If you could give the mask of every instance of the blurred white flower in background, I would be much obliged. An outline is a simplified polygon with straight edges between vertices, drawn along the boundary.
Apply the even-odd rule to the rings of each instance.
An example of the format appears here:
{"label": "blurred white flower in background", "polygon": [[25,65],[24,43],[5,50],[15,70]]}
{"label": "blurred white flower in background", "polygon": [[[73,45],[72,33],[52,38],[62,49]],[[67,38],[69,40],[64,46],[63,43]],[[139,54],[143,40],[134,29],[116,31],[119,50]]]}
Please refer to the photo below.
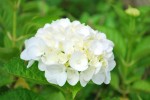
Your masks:
{"label": "blurred white flower in background", "polygon": [[46,24],[43,28],[40,28],[37,32],[35,36],[25,41],[25,49],[21,54],[21,59],[25,60],[29,62],[27,67],[29,67],[35,62],[33,61],[38,61],[38,69],[45,72],[45,76],[48,82],[54,84],[58,84],[56,85],[63,86],[66,82],[66,81],[71,85],[73,86],[77,84],[79,80],[82,87],[86,86],[89,81],[93,81],[94,83],[99,85],[103,83],[107,84],[110,83],[111,78],[110,73],[110,71],[114,68],[116,64],[114,60],[114,55],[112,51],[114,45],[111,41],[106,38],[105,34],[94,30],[90,27],[80,23],[79,21],[75,21],[71,22],[68,18],[64,18],[66,19],[62,19],[54,21],[50,24]]}

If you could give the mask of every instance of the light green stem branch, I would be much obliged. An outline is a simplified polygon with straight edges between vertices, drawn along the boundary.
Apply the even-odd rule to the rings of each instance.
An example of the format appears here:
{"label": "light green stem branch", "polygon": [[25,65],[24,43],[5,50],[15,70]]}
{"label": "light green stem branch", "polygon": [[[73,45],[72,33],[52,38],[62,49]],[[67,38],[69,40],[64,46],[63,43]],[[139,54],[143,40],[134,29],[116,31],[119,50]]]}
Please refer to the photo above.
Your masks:
{"label": "light green stem branch", "polygon": [[16,25],[17,27],[16,22],[16,4],[14,9],[13,16],[13,28],[12,32],[13,38],[13,46],[15,46],[16,38]]}

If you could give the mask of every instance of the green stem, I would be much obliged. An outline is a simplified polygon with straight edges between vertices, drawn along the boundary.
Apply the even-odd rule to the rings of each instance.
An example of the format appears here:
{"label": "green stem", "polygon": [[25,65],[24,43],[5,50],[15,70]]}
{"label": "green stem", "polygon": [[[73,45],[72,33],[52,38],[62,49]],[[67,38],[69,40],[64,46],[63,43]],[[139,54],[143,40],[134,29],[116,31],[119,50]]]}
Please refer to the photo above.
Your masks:
{"label": "green stem", "polygon": [[72,93],[73,92],[67,91],[65,92],[63,92],[65,99],[66,100],[74,100]]}
{"label": "green stem", "polygon": [[[129,39],[128,46],[127,56],[126,63],[130,63],[131,59],[131,54],[133,47],[132,49],[133,43],[132,39]],[[130,66],[125,66],[128,67]]]}
{"label": "green stem", "polygon": [[131,29],[130,28],[131,33],[129,33],[134,35],[135,33],[135,18],[133,17],[131,17],[131,23],[130,21],[131,25],[130,27]]}
{"label": "green stem", "polygon": [[127,51],[125,61],[124,60],[122,64],[123,70],[122,68],[123,73],[121,73],[123,77],[122,80],[123,78],[122,87],[122,94],[125,98],[127,95],[129,90],[128,87],[129,85],[126,83],[128,74],[129,67],[133,66],[132,65],[132,61],[133,63],[132,58],[132,54],[131,56],[132,52],[133,48],[134,50],[133,46],[136,38],[136,30],[135,29],[136,21],[134,17],[130,17],[129,28],[127,29],[129,29],[127,33]]}
{"label": "green stem", "polygon": [[13,46],[15,46],[16,36],[16,25],[17,27],[16,22],[16,4],[14,5],[15,7],[14,6],[13,19],[13,28],[12,32],[13,38]]}
{"label": "green stem", "polygon": [[128,64],[131,60],[131,54],[133,47],[134,40],[136,35],[135,30],[135,18],[134,17],[130,17],[129,30],[128,42],[127,45],[128,43],[128,48],[126,61]]}

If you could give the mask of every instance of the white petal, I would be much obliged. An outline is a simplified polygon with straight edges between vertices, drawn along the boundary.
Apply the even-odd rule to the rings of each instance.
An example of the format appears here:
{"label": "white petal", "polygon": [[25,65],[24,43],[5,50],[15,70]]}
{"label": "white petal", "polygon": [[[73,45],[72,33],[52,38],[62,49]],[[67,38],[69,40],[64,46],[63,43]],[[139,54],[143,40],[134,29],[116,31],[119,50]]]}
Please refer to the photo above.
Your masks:
{"label": "white petal", "polygon": [[73,21],[72,23],[73,25],[77,25],[82,24],[78,21]]}
{"label": "white petal", "polygon": [[82,78],[86,81],[89,81],[92,77],[94,73],[94,68],[90,67],[92,68],[89,68],[86,70],[82,72],[80,72],[80,78]]}
{"label": "white petal", "polygon": [[109,59],[110,60],[114,60],[114,54],[112,53]]}
{"label": "white petal", "polygon": [[46,28],[50,28],[51,24],[48,24],[48,23],[44,25],[45,30]]}
{"label": "white petal", "polygon": [[87,85],[88,81],[86,81],[82,78],[80,78],[80,83],[82,87],[85,87]]}
{"label": "white petal", "polygon": [[95,55],[99,55],[103,53],[104,49],[104,48],[103,44],[99,41],[98,40],[94,40],[93,42],[92,40],[89,50],[90,48],[90,52],[91,50]]}
{"label": "white petal", "polygon": [[90,30],[88,26],[85,26],[81,25],[80,24],[79,29],[77,29],[76,33],[80,35],[84,38],[88,37],[90,34]]}
{"label": "white petal", "polygon": [[73,70],[75,69],[69,68],[67,70],[67,80],[69,84],[73,86],[76,85],[79,80],[79,75],[78,71]]}
{"label": "white petal", "polygon": [[61,26],[65,28],[69,25],[70,25],[70,20],[67,18],[63,18],[65,19],[61,19],[59,20],[53,21],[51,25],[59,27],[57,26]]}
{"label": "white petal", "polygon": [[41,58],[43,63],[47,64],[48,65],[59,63],[58,62],[59,59],[57,53],[56,52],[52,52],[47,54],[46,52],[45,56],[44,56]]}
{"label": "white petal", "polygon": [[98,73],[93,75],[92,80],[94,83],[99,85],[103,83],[105,79],[105,75],[104,72],[99,71]]}
{"label": "white petal", "polygon": [[108,67],[109,71],[113,70],[116,65],[116,62],[113,60],[109,61],[108,62]]}
{"label": "white petal", "polygon": [[57,79],[57,75],[52,75],[51,73],[47,72],[45,72],[45,77],[48,82],[54,84],[58,85]]}
{"label": "white petal", "polygon": [[20,56],[22,58],[20,59],[27,60],[38,60],[39,59],[39,55],[40,56],[44,53],[36,46],[30,46],[30,47],[24,50],[23,51]]}
{"label": "white petal", "polygon": [[95,65],[96,69],[95,70],[95,74],[97,74],[100,70],[102,66],[102,63],[101,62],[97,62]]}
{"label": "white petal", "polygon": [[88,69],[82,72],[80,72],[80,83],[83,87],[86,86],[86,85],[91,79],[94,73],[94,68],[88,68]]}
{"label": "white petal", "polygon": [[114,59],[114,57],[113,52],[109,52],[105,54],[107,55],[103,56],[107,59]]}
{"label": "white petal", "polygon": [[109,84],[111,79],[110,72],[106,72],[105,76],[106,74],[106,77],[104,83],[107,84]]}
{"label": "white petal", "polygon": [[107,40],[107,44],[108,43],[110,47],[114,47],[114,43],[110,40]]}
{"label": "white petal", "polygon": [[101,38],[106,39],[106,35],[103,33],[99,32],[99,33],[101,37]]}
{"label": "white petal", "polygon": [[114,47],[109,47],[105,50],[108,52],[112,52],[113,48]]}
{"label": "white petal", "polygon": [[49,66],[47,65],[46,65],[41,61],[39,61],[38,66],[39,70],[44,71],[47,69],[45,68]]}
{"label": "white petal", "polygon": [[23,50],[20,56],[21,59],[26,60],[31,60],[30,56],[28,56],[26,48],[25,50]]}
{"label": "white petal", "polygon": [[27,40],[25,40],[25,48],[27,48],[31,46],[37,46],[41,47],[41,48],[45,46],[45,44],[43,40],[41,38],[37,37],[33,37]]}
{"label": "white petal", "polygon": [[58,60],[60,61],[57,61],[61,64],[65,64],[68,60],[67,54],[66,56],[64,53],[59,53],[58,56]]}
{"label": "white petal", "polygon": [[70,20],[67,18],[59,20],[59,24],[64,27],[68,27],[66,26],[70,25]]}
{"label": "white petal", "polygon": [[60,64],[53,64],[55,65],[46,66],[45,75],[46,78],[48,82],[55,84],[58,84],[59,86],[63,86],[65,83],[67,79],[67,75],[65,71],[66,71],[66,67],[64,65]]}
{"label": "white petal", "polygon": [[67,73],[65,72],[62,73],[58,75],[60,76],[56,76],[59,78],[57,78],[57,82],[59,86],[63,86],[66,82],[67,78]]}
{"label": "white petal", "polygon": [[22,58],[20,59],[29,60],[38,60],[39,59],[39,55],[40,57],[44,52],[46,46],[43,41],[39,38],[35,37],[33,37],[25,41],[25,50],[21,53],[20,57]]}
{"label": "white petal", "polygon": [[83,71],[87,69],[88,67],[88,59],[87,58],[83,53],[79,52],[74,52],[71,57],[69,61],[71,67],[76,70],[79,71]]}
{"label": "white petal", "polygon": [[64,41],[63,43],[63,47],[64,51],[66,54],[71,54],[74,50],[74,46],[73,48],[74,44],[72,41]]}
{"label": "white petal", "polygon": [[89,65],[95,68],[95,70],[94,74],[97,74],[100,70],[102,66],[102,61],[101,63],[97,57],[94,57],[90,58],[90,60]]}
{"label": "white petal", "polygon": [[[52,39],[52,34],[50,30],[49,31],[46,29],[41,28],[41,29],[38,30],[35,36],[43,40],[46,45],[50,47],[53,47],[55,44],[53,37]],[[51,28],[50,27],[50,29],[51,29]]]}
{"label": "white petal", "polygon": [[28,63],[27,68],[31,67],[32,65],[35,61],[34,60],[30,60]]}
{"label": "white petal", "polygon": [[28,50],[26,51],[27,55],[31,58],[29,59],[37,59],[37,57],[41,56],[44,52],[40,50],[37,46],[32,46],[26,49]]}
{"label": "white petal", "polygon": [[66,67],[62,64],[51,64],[53,65],[46,66],[46,70],[44,71],[47,71],[51,73],[52,74],[56,74],[56,75],[62,72],[66,71]]}

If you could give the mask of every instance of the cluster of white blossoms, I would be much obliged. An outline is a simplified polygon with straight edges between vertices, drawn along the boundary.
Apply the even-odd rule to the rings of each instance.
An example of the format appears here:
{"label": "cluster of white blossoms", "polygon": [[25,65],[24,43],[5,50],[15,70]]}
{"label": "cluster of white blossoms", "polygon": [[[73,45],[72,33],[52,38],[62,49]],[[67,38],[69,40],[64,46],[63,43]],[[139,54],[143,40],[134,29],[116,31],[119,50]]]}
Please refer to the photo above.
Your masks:
{"label": "cluster of white blossoms", "polygon": [[114,45],[111,41],[106,38],[105,34],[94,30],[90,27],[80,23],[79,21],[74,21],[72,22],[67,18],[63,19],[62,19],[54,21],[50,24],[46,24],[43,28],[40,28],[37,32],[35,36],[25,41],[25,49],[21,54],[21,59],[28,61],[29,61],[27,66],[28,68],[35,62],[33,61],[38,61],[38,69],[45,72],[45,76],[48,82],[54,84],[58,84],[56,85],[63,86],[67,81],[70,85],[74,86],[80,81],[81,86],[86,86],[89,81],[93,81],[94,83],[99,85],[103,83],[107,84],[110,83],[111,78],[110,73],[110,71],[114,68],[116,64],[114,60],[114,55],[112,51]]}

